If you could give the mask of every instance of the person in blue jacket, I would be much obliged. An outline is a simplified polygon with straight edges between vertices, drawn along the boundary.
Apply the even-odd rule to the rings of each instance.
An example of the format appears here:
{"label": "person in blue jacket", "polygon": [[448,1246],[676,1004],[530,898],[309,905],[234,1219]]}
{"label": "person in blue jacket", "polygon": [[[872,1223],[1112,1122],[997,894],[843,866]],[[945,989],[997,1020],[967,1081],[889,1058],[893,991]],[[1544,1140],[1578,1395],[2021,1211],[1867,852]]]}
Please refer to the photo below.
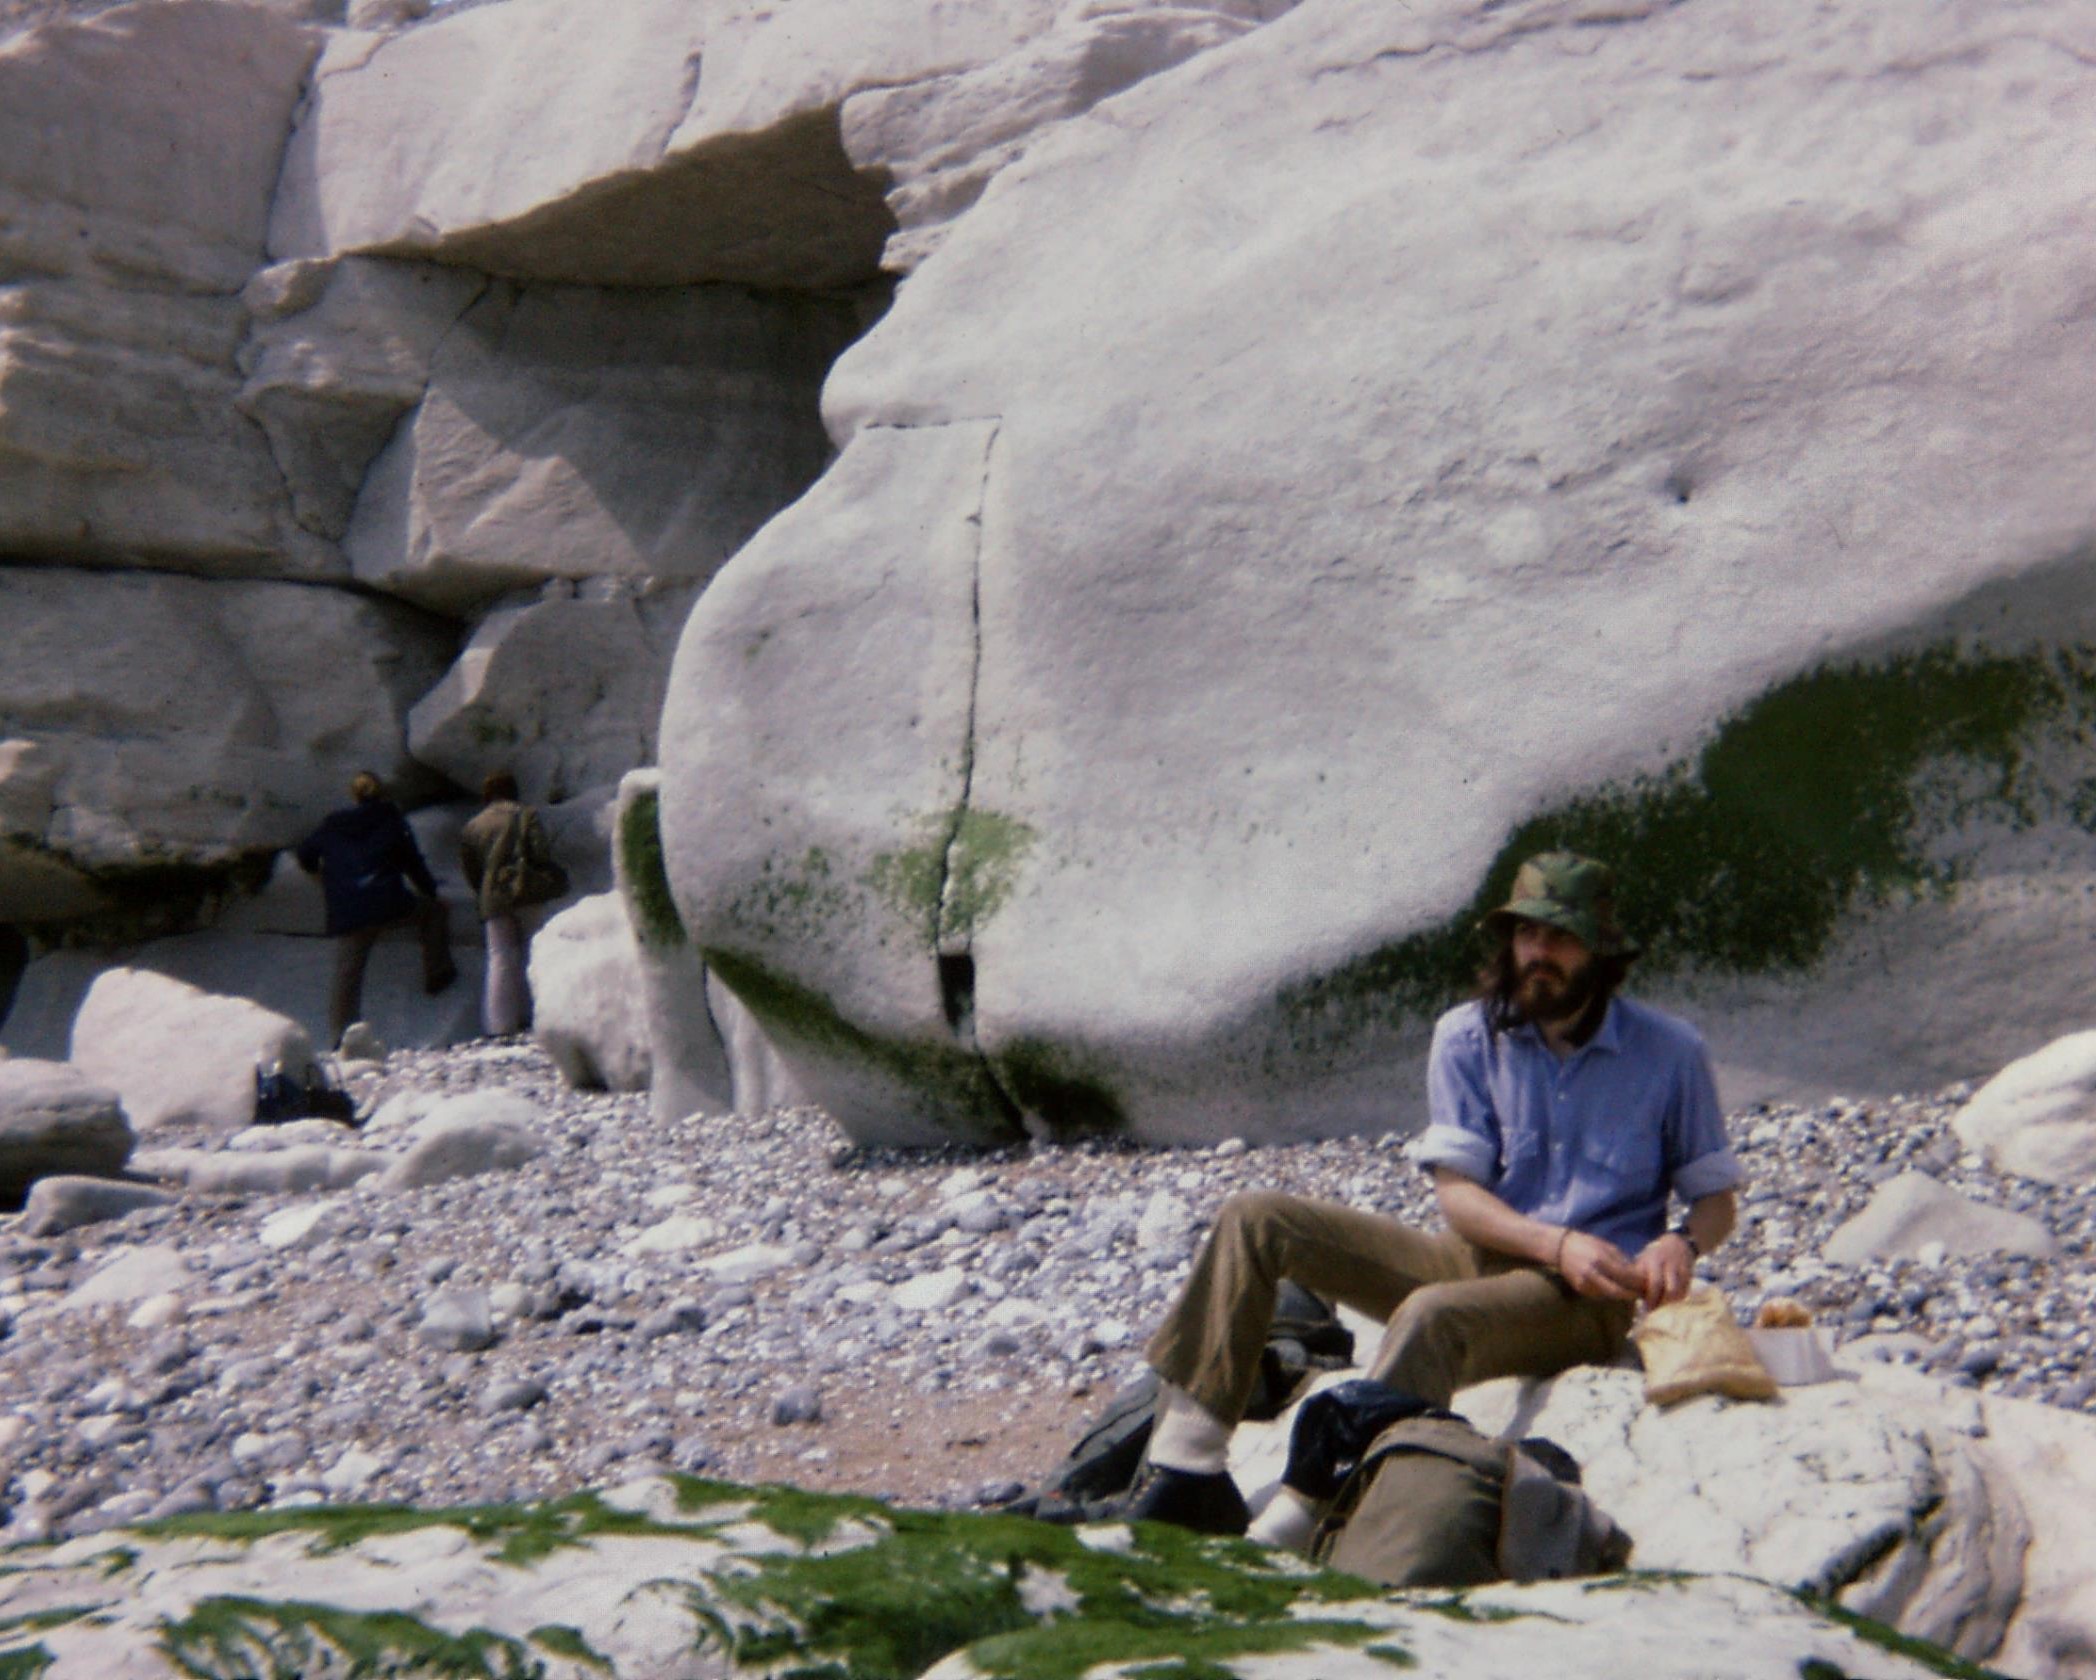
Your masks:
{"label": "person in blue jacket", "polygon": [[378,776],[364,770],[350,780],[351,805],[330,813],[294,851],[300,867],[319,876],[325,899],[327,933],[338,941],[330,1004],[330,1041],[338,1045],[346,1028],[360,1018],[363,982],[371,949],[384,931],[413,919],[420,939],[426,991],[433,995],[448,987],[458,974],[450,952],[448,917],[435,880],[400,809],[386,797]]}

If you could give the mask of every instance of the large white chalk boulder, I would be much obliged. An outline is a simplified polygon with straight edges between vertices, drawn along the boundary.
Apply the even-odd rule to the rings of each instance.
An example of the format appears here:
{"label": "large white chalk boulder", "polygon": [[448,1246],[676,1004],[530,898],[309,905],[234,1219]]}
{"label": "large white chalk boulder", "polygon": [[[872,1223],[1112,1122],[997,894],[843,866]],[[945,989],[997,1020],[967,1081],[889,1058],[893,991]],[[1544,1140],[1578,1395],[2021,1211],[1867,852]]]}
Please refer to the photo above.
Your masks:
{"label": "large white chalk boulder", "polygon": [[[1811,997],[1818,1034],[1756,1042],[1762,1080],[1804,1076],[1828,1040],[1868,1059],[1869,1088],[1906,1089],[2056,1033],[2080,998],[2026,978],[2096,934],[2096,838],[2074,822],[2074,738],[2090,702],[2065,658],[2096,635],[2088,481],[2096,464],[2096,317],[2086,309],[2085,181],[2096,167],[2090,20],[2065,2],[1830,16],[1802,0],[1612,7],[1443,0],[1398,9],[1311,1],[1034,137],[837,367],[824,394],[839,461],[718,575],[691,616],[665,705],[663,834],[681,919],[812,1089],[856,1137],[894,1141],[1106,1126],[1160,1139],[1378,1129],[1415,1118],[1425,1023],[1464,987],[1474,922],[1528,848],[1566,842],[1613,858],[1654,980],[1718,986],[1704,1012],[1722,1061],[1735,977]],[[1865,985],[1828,966],[1891,944],[1904,964]],[[1966,938],[1902,939],[1946,902]],[[1908,979],[1933,989],[1929,1009],[1885,1002]],[[2017,933],[2024,917],[2049,923],[2037,961]]]}
{"label": "large white chalk boulder", "polygon": [[17,1207],[33,1182],[54,1175],[109,1175],[123,1170],[135,1140],[117,1091],[67,1064],[27,1057],[0,1057],[0,1207]]}
{"label": "large white chalk boulder", "polygon": [[2096,1179],[2096,1030],[2085,1030],[2062,1038],[2002,1069],[1976,1092],[1952,1122],[1957,1135],[1998,1169],[2052,1184],[2085,1185]]}
{"label": "large white chalk boulder", "polygon": [[771,515],[805,489],[828,459],[816,394],[833,359],[862,327],[851,299],[758,294],[727,286],[617,289],[487,284],[432,352],[417,404],[363,479],[345,542],[358,579],[446,612],[461,613],[548,578],[661,578],[700,584]]}
{"label": "large white chalk boulder", "polygon": [[245,998],[215,995],[158,974],[120,967],[103,973],[90,988],[73,1026],[69,1060],[86,1076],[117,1091],[134,1126],[142,1132],[175,1121],[230,1132],[254,1120],[256,1065],[279,1066],[298,1079],[312,1063],[312,1040],[301,1025]]}
{"label": "large white chalk boulder", "polygon": [[648,1019],[632,928],[621,900],[614,892],[587,896],[551,917],[531,938],[528,974],[533,1003],[533,1035],[572,1087],[626,1091],[648,1090],[652,1071]]}
{"label": "large white chalk boulder", "polygon": [[221,864],[298,841],[325,811],[345,802],[346,770],[363,766],[412,786],[417,776],[403,739],[409,709],[443,671],[451,638],[408,608],[342,591],[275,582],[220,582],[162,575],[0,567],[0,617],[7,624],[8,658],[0,663],[0,737],[27,744],[0,756],[0,796],[17,849],[0,856],[0,893],[21,856],[30,871],[68,870],[89,903],[109,876],[170,863]]}
{"label": "large white chalk boulder", "polygon": [[266,439],[239,410],[236,351],[246,319],[237,296],[259,261],[281,154],[318,34],[265,9],[210,0],[155,0],[76,18],[55,18],[0,45],[0,551],[28,557],[263,575],[342,576],[343,557],[299,527]]}

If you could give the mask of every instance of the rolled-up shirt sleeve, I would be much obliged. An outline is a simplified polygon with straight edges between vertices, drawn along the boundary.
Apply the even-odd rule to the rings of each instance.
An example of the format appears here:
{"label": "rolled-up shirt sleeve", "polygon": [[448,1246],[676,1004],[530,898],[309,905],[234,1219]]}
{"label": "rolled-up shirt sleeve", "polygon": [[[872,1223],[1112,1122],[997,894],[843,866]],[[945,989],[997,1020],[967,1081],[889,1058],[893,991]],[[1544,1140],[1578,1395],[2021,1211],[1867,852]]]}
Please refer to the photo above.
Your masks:
{"label": "rolled-up shirt sleeve", "polygon": [[1707,1052],[1698,1037],[1680,1072],[1673,1122],[1668,1139],[1671,1187],[1675,1194],[1690,1203],[1706,1196],[1737,1188],[1744,1181],[1744,1172],[1728,1141]]}
{"label": "rolled-up shirt sleeve", "polygon": [[1455,1013],[1437,1023],[1428,1063],[1429,1124],[1413,1154],[1426,1169],[1447,1168],[1488,1188],[1499,1178],[1501,1146],[1499,1124],[1487,1090],[1483,1049],[1470,1022]]}

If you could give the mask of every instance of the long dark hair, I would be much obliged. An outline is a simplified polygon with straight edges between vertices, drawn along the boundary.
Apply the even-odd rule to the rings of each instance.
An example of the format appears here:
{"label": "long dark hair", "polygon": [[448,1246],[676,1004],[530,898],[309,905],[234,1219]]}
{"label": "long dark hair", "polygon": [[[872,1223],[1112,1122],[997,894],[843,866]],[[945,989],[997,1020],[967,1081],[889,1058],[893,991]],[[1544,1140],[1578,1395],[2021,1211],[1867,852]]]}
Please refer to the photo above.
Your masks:
{"label": "long dark hair", "polygon": [[[1488,1033],[1495,1035],[1526,1020],[1513,1002],[1519,979],[1512,951],[1512,929],[1496,936],[1494,948],[1477,975],[1475,998],[1483,1004]],[[1593,995],[1570,1037],[1575,1044],[1583,1044],[1599,1026],[1608,1003],[1627,977],[1636,956],[1635,952],[1592,957]]]}

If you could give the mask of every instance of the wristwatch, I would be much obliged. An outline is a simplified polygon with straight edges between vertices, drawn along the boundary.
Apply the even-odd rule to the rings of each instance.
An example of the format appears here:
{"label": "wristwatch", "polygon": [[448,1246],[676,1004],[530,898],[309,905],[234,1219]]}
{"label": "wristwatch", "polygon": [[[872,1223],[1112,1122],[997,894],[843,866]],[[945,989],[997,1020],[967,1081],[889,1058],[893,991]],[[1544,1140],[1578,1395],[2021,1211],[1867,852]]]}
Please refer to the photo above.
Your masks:
{"label": "wristwatch", "polygon": [[1703,1258],[1703,1252],[1685,1220],[1670,1229],[1669,1234],[1679,1237],[1689,1248],[1694,1259]]}

